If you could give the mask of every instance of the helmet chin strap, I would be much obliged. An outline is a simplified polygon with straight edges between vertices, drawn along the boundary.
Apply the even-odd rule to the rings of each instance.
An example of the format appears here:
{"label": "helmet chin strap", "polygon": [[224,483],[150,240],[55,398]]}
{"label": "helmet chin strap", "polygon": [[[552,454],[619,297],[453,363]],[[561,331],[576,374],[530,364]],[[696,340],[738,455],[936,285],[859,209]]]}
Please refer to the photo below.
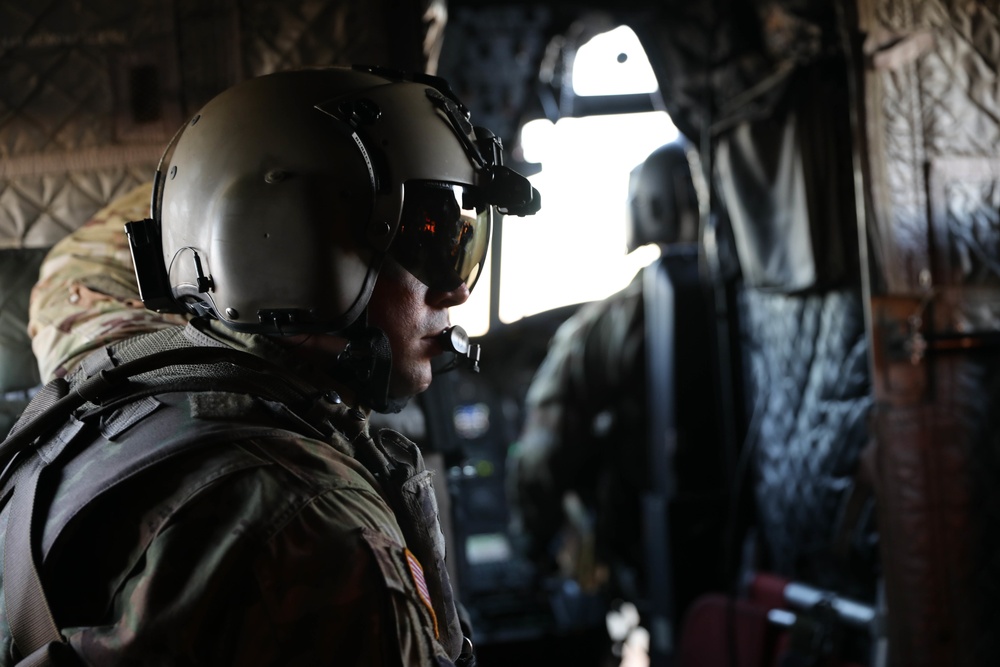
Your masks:
{"label": "helmet chin strap", "polygon": [[[392,367],[392,354],[388,339],[382,329],[365,325],[367,317],[362,317],[347,330],[348,344],[338,357],[335,373],[340,379],[354,388],[360,401],[378,412],[398,412],[406,405],[408,399],[393,399],[388,396]],[[461,367],[479,373],[480,345],[470,343],[468,335],[461,326],[451,326],[438,335],[437,339],[445,351],[453,353],[453,359],[433,372],[435,376]]]}
{"label": "helmet chin strap", "polygon": [[338,356],[335,372],[339,379],[355,389],[359,401],[377,411],[384,412],[390,410],[390,400],[388,395],[392,366],[392,357],[391,348],[387,337],[383,330],[366,325],[366,312],[356,324],[349,327],[347,332],[348,344]]}

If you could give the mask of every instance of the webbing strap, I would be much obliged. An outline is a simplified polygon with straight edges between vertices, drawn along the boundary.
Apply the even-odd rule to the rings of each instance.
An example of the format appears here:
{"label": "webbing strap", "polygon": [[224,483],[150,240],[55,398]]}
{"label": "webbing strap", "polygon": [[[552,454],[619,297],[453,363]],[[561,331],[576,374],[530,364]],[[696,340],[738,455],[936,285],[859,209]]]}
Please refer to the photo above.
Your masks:
{"label": "webbing strap", "polygon": [[31,539],[35,493],[44,462],[40,457],[36,457],[18,470],[4,546],[4,575],[6,614],[15,646],[22,655],[32,654],[39,648],[53,641],[63,641],[53,617],[37,571]]}
{"label": "webbing strap", "polygon": [[[129,377],[167,366],[227,362],[259,373],[265,372],[272,383],[284,381],[296,386],[290,376],[266,361],[249,354],[230,349],[196,347],[169,350],[137,359],[113,368],[100,368],[98,373],[66,393],[66,381],[52,382],[31,406],[32,414],[19,422],[17,431],[0,444],[0,486],[13,487],[7,528],[4,538],[4,596],[7,618],[15,646],[32,664],[49,665],[51,651],[44,650],[44,646],[64,641],[55,622],[37,570],[32,532],[36,494],[39,478],[46,465],[56,458],[82,427],[82,422],[75,420],[58,432],[50,443],[41,447],[33,447],[35,440],[45,435],[53,426],[67,419],[73,410],[89,401],[99,403],[126,389],[125,396],[132,397],[138,388],[127,385]],[[182,384],[200,385],[196,380],[175,381],[173,389]],[[13,472],[13,485],[3,485],[3,478]],[[164,387],[145,387],[145,393],[164,391]],[[23,454],[33,451],[37,454],[21,462]],[[263,389],[263,382],[256,382],[257,390]],[[214,385],[228,384],[215,380]]]}
{"label": "webbing strap", "polygon": [[[256,383],[255,390],[271,396],[280,385],[293,390],[303,386],[301,381],[277,365],[248,353],[228,348],[193,347],[166,350],[135,359],[110,369],[103,370],[73,387],[69,394],[52,401],[59,393],[36,397],[39,403],[46,399],[39,407],[28,406],[33,412],[32,418],[19,420],[16,428],[0,446],[0,466],[5,466],[15,453],[46,433],[55,424],[62,423],[72,411],[88,402],[100,403],[105,402],[120,392],[129,378],[166,367],[220,363],[228,363],[260,375],[262,379]],[[153,385],[145,388],[147,394],[176,390]],[[121,394],[128,398],[138,395],[135,391]],[[175,384],[183,388],[185,380]],[[249,383],[248,376],[240,380]],[[218,380],[220,386],[225,378]]]}
{"label": "webbing strap", "polygon": [[34,508],[38,483],[41,473],[47,465],[57,458],[83,427],[83,422],[74,420],[58,432],[51,442],[36,450],[37,454],[18,469],[14,481],[14,491],[10,501],[10,514],[8,518],[8,527],[4,536],[4,596],[7,619],[15,645],[22,655],[29,655],[49,643],[64,641],[53,618],[38,572],[33,547]]}
{"label": "webbing strap", "polygon": [[23,412],[21,416],[8,433],[7,439],[13,436],[35,417],[48,409],[62,398],[66,396],[70,387],[64,378],[56,378],[44,385],[40,391],[35,395]]}

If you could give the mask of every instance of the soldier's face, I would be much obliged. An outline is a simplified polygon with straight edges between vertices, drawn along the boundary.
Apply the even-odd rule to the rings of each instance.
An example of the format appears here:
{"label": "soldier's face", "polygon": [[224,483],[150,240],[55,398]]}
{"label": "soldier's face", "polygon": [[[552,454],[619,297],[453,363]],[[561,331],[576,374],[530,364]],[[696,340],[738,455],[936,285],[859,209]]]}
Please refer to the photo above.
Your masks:
{"label": "soldier's face", "polygon": [[469,289],[463,284],[449,292],[430,289],[391,259],[387,259],[380,271],[369,306],[369,323],[386,333],[392,352],[392,372],[389,390],[389,398],[402,399],[418,394],[430,386],[432,373],[431,361],[443,351],[435,337],[449,326],[448,308],[464,303],[469,297]]}

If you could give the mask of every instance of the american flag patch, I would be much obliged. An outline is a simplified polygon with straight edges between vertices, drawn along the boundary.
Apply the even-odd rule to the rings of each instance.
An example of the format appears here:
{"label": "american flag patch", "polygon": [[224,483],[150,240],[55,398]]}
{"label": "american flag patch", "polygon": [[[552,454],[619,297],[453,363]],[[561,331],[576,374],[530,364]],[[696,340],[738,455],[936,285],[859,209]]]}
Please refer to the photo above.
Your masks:
{"label": "american flag patch", "polygon": [[422,567],[419,561],[407,547],[404,551],[408,567],[419,597],[429,612],[433,622],[435,637],[439,639],[439,633],[438,622],[431,601],[430,594],[424,576]]}

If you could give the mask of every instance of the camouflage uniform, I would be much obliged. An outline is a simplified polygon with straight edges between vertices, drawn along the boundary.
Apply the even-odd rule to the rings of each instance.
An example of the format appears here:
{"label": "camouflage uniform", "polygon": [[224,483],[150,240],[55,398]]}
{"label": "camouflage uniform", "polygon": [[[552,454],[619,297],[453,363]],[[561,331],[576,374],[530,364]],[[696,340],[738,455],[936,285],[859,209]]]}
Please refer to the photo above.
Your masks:
{"label": "camouflage uniform", "polygon": [[[435,507],[400,512],[398,486],[368,461],[405,450],[413,460],[411,480],[429,486],[430,477],[414,444],[394,432],[369,433],[367,415],[342,403],[330,389],[330,378],[298,363],[268,337],[232,332],[218,323],[196,319],[181,327],[141,309],[128,273],[120,222],[141,211],[139,190],[106,211],[53,251],[34,296],[35,333],[44,337],[36,349],[49,377],[69,373],[70,384],[139,349],[209,347],[244,351],[280,366],[309,388],[288,404],[242,391],[164,391],[85,418],[89,403],[75,413],[82,423],[46,470],[49,485],[40,485],[36,516],[47,516],[35,547],[42,577],[57,624],[79,657],[88,665],[449,665],[456,657],[457,617],[445,574],[443,583],[413,554],[427,548],[420,531],[442,541]],[[161,384],[207,371],[208,366],[156,371],[136,379]],[[0,667],[13,664],[10,631],[5,609],[0,604]],[[151,464],[175,442],[186,438],[196,446]],[[0,510],[0,533],[7,533],[10,504]],[[91,496],[91,489],[101,489],[88,505],[73,504],[75,495]],[[122,459],[146,461],[151,467],[130,463],[125,475]],[[450,595],[443,599],[432,596],[444,584]],[[88,356],[88,350],[116,341]],[[100,239],[116,238],[107,248]]]}
{"label": "camouflage uniform", "polygon": [[[645,396],[643,361],[642,281],[637,278],[627,288],[606,300],[585,305],[559,327],[549,346],[548,354],[536,373],[526,396],[526,421],[508,465],[514,514],[533,558],[544,562],[555,539],[571,517],[564,515],[564,495],[574,491],[587,507],[598,509],[592,537],[574,548],[597,550],[570,556],[569,573],[587,588],[605,578],[604,567],[609,567],[614,575],[620,559],[634,568],[641,560],[639,490],[646,486],[644,434]],[[634,590],[621,593],[634,600]]]}
{"label": "camouflage uniform", "polygon": [[[532,557],[544,563],[570,516],[564,515],[564,495],[576,493],[593,518],[593,577],[608,576],[608,594],[635,601],[645,596],[642,494],[650,487],[647,415],[646,351],[643,277],[641,270],[626,288],[604,300],[584,305],[559,327],[527,393],[525,425],[507,463],[514,520]],[[700,355],[710,337],[710,308],[698,282],[697,255],[675,252],[669,265],[675,297],[675,363],[677,448],[674,461],[677,490],[671,505],[672,556],[676,572],[677,609],[681,609],[699,592],[720,584],[706,565],[714,567],[721,555],[722,493],[722,466],[712,376],[705,370],[710,361]],[[584,578],[588,571],[569,573]],[[587,564],[587,553],[576,556]]]}
{"label": "camouflage uniform", "polygon": [[152,184],[147,182],[111,203],[76,231],[62,239],[50,250],[41,266],[38,282],[32,291],[29,312],[28,330],[43,383],[66,374],[87,353],[113,341],[183,323],[187,318],[181,315],[159,314],[146,309],[141,302],[124,227],[125,223],[148,217]]}

